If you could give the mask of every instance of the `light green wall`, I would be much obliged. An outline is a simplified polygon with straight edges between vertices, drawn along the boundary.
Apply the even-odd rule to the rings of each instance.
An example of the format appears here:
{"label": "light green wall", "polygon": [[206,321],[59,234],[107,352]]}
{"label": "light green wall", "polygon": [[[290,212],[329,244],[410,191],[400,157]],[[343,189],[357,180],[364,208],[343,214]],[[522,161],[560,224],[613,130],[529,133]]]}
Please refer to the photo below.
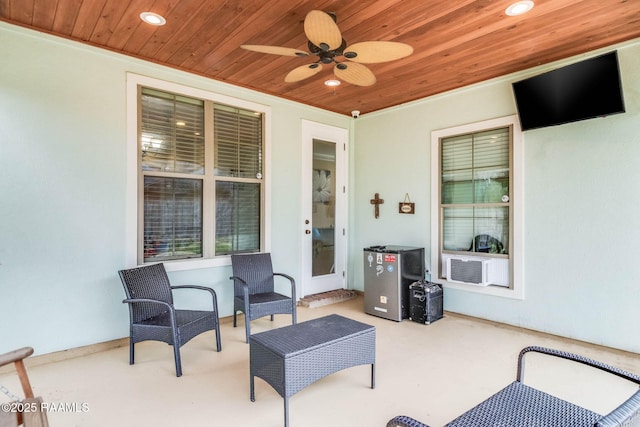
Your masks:
{"label": "light green wall", "polygon": [[[300,278],[301,211],[289,207],[300,205],[301,120],[305,119],[349,129],[351,118],[251,91],[5,24],[0,23],[0,263],[0,312],[7,325],[0,336],[0,353],[23,346],[33,346],[37,353],[46,353],[128,336],[128,312],[122,301],[124,294],[116,271],[125,267],[126,171],[126,73],[131,72],[271,106],[272,115],[272,247],[274,268]],[[221,316],[232,315],[232,290],[229,266],[169,273],[174,282],[210,285],[218,292]]]}
{"label": "light green wall", "polygon": [[[636,189],[640,175],[640,45],[637,41],[618,48],[626,110],[626,114],[524,132],[525,170],[524,214],[525,244],[525,299],[517,300],[445,288],[445,309],[452,311],[640,353],[638,306],[640,302],[640,271],[637,267],[640,251],[640,192]],[[416,245],[427,248],[427,261],[430,257],[430,133],[434,130],[515,114],[511,82],[547,70],[540,68],[377,113],[361,116],[354,124],[354,206],[352,223],[355,228],[350,249],[351,285],[362,290],[362,248],[374,244]],[[398,214],[398,204],[406,193],[417,203],[415,216]],[[377,191],[385,201],[379,219],[375,219],[369,201]]]}
{"label": "light green wall", "polygon": [[[0,25],[0,248],[0,310],[8,325],[0,336],[0,352],[27,345],[34,346],[38,354],[51,352],[128,336],[128,316],[116,271],[125,266],[126,112],[125,74],[131,72],[268,105],[272,111],[272,250],[276,268],[300,278],[301,225],[300,195],[301,119],[351,129],[349,197],[349,287],[362,290],[362,247],[382,243],[428,246],[430,231],[430,134],[432,130],[516,113],[509,80],[501,79],[377,113],[349,118],[1,23]],[[638,286],[640,275],[635,267],[639,237],[635,225],[640,214],[640,194],[633,189],[640,176],[640,75],[640,45],[620,48],[627,114],[525,133],[525,185],[526,277],[525,300],[519,301],[449,290],[445,293],[445,309],[638,352],[637,327]],[[210,285],[218,292],[222,316],[231,315],[230,267],[171,272],[174,282]],[[407,192],[416,206],[416,215],[399,215],[396,208]],[[376,191],[386,200],[376,221],[369,200]]]}

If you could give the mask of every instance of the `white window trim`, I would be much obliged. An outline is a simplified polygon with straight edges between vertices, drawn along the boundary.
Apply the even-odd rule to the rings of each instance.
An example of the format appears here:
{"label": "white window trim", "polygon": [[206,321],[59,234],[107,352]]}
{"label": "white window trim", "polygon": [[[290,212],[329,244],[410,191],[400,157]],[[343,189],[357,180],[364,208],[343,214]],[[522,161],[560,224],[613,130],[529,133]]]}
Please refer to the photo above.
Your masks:
{"label": "white window trim", "polygon": [[[523,138],[517,115],[503,117],[444,129],[434,130],[431,134],[431,239],[430,243],[431,259],[431,276],[434,281],[440,283],[445,287],[484,294],[524,300],[524,161]],[[448,136],[471,133],[484,130],[512,125],[513,133],[512,161],[513,167],[511,184],[513,193],[513,251],[512,255],[513,265],[513,284],[509,288],[496,286],[483,287],[452,282],[440,278],[439,263],[439,243],[440,217],[439,213],[440,181],[439,177],[440,169],[440,140]]]}
{"label": "white window trim", "polygon": [[[265,164],[263,188],[264,194],[263,224],[264,230],[264,246],[263,251],[268,252],[271,246],[271,108],[264,105],[179,84],[127,72],[126,79],[126,191],[125,257],[126,267],[130,268],[138,265],[137,253],[139,218],[138,214],[139,206],[139,200],[138,129],[138,86],[144,86],[158,89],[241,108],[261,112],[264,116],[264,148]],[[165,266],[168,271],[175,271],[225,266],[230,265],[230,255],[211,258],[169,261],[165,262]]]}

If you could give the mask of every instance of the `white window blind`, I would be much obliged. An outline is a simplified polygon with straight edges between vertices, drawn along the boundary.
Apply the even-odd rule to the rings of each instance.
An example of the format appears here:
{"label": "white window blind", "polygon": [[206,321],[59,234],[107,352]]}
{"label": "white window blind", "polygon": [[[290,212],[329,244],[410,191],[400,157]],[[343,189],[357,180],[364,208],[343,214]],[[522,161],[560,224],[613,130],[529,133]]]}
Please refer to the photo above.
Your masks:
{"label": "white window blind", "polygon": [[259,251],[260,246],[260,203],[261,197],[259,184],[251,183],[216,181],[216,253],[220,255],[234,253]]}
{"label": "white window blind", "polygon": [[141,129],[142,169],[155,171],[204,174],[204,101],[144,88],[141,99],[142,107]]}
{"label": "white window blind", "polygon": [[[140,99],[140,171],[143,176],[142,248],[139,252],[143,262],[150,262],[223,255],[261,250],[261,225],[263,172],[263,114],[149,88],[142,88]],[[206,114],[213,114],[213,120],[206,120]],[[206,164],[208,158],[214,159],[212,164]],[[210,149],[214,155],[205,156]],[[207,141],[205,135],[211,135],[211,140]]]}
{"label": "white window blind", "polygon": [[216,146],[215,163],[216,175],[221,176],[251,178],[256,178],[262,176],[262,145],[263,135],[262,116],[258,113],[216,104],[214,116],[215,148]]}
{"label": "white window blind", "polygon": [[146,261],[161,259],[165,260],[202,257],[202,181],[198,180],[145,176],[144,181],[144,257]]}

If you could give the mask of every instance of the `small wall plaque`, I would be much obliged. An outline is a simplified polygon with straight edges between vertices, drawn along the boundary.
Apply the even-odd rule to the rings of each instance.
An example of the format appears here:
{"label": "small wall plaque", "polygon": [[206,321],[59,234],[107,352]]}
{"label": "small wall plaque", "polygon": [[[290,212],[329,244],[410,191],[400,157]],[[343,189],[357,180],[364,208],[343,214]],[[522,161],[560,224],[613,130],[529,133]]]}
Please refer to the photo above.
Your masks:
{"label": "small wall plaque", "polygon": [[415,205],[412,201],[411,203],[408,193],[405,194],[405,199],[404,201],[399,203],[399,213],[404,214],[414,214],[415,212]]}

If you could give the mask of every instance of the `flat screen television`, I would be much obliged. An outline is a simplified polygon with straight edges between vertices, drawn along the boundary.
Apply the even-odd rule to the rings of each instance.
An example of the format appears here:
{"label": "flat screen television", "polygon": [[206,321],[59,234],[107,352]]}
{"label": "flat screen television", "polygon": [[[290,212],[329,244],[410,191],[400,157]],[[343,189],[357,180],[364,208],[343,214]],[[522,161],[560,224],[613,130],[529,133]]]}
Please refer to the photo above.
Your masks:
{"label": "flat screen television", "polygon": [[513,89],[521,127],[523,131],[625,112],[623,95],[618,63],[617,51],[592,58],[513,83]]}

